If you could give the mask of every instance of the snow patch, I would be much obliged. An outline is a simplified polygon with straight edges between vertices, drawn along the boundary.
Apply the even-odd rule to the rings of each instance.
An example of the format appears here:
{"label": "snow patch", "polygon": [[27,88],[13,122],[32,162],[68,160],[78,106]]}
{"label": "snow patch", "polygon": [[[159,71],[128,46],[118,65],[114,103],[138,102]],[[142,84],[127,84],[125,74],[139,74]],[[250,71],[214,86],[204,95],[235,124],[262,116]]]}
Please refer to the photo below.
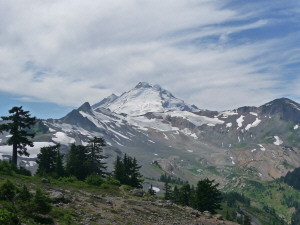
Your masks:
{"label": "snow patch", "polygon": [[238,125],[238,126],[237,130],[238,129],[243,126],[242,125],[242,124],[244,120],[243,118],[246,116],[241,115],[236,121]]}
{"label": "snow patch", "polygon": [[[56,145],[52,142],[33,142],[34,146],[32,147],[28,146],[27,148],[27,152],[31,155],[29,157],[23,156],[21,157],[28,158],[35,158],[38,156],[36,155],[40,153],[40,148],[45,147]],[[11,156],[12,154],[12,146],[6,145],[2,145],[4,146],[0,146],[0,158],[3,159],[3,155],[7,155]]]}
{"label": "snow patch", "polygon": [[150,141],[148,142],[155,143],[155,142],[151,140],[147,140]]}
{"label": "snow patch", "polygon": [[281,140],[280,139],[278,136],[275,136],[273,137],[277,140],[274,142],[272,142],[276,145],[280,145],[284,142]]}
{"label": "snow patch", "polygon": [[256,151],[256,149],[252,149],[251,151],[252,153]]}
{"label": "snow patch", "polygon": [[226,126],[226,128],[228,128],[232,127],[232,123],[227,123]]}
{"label": "snow patch", "polygon": [[156,187],[153,187],[152,185],[152,191],[153,189],[156,193],[160,192],[160,188]]}
{"label": "snow patch", "polygon": [[293,129],[295,130],[299,128],[299,125],[295,125]]}
{"label": "snow patch", "polygon": [[256,119],[252,124],[248,124],[245,128],[245,130],[249,130],[250,128],[258,126],[258,124],[262,121],[260,119],[256,118]]}
{"label": "snow patch", "polygon": [[8,138],[9,138],[13,136],[14,135],[9,134],[9,135],[4,136]]}
{"label": "snow patch", "polygon": [[168,136],[164,133],[163,134],[165,139],[168,140],[169,140]]}
{"label": "snow patch", "polygon": [[230,157],[231,160],[233,165],[235,165],[234,158],[232,157]]}
{"label": "snow patch", "polygon": [[251,115],[258,116],[258,114],[254,112],[250,112]]}
{"label": "snow patch", "polygon": [[191,153],[194,151],[192,150],[186,150]]}
{"label": "snow patch", "polygon": [[61,144],[68,145],[72,143],[75,143],[75,139],[71,137],[69,137],[66,133],[62,132],[57,132],[53,135],[56,136],[52,138],[53,141]]}
{"label": "snow patch", "polygon": [[265,151],[266,150],[264,146],[260,144],[257,144],[260,146],[260,150],[263,151]]}

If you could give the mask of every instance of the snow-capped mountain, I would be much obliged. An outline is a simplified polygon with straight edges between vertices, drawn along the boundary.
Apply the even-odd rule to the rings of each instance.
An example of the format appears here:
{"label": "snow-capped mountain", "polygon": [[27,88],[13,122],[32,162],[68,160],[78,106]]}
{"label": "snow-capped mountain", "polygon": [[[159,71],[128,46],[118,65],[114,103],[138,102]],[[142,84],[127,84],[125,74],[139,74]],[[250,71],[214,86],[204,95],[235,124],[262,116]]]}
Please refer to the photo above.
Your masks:
{"label": "snow-capped mountain", "polygon": [[[170,93],[157,85],[151,85],[144,82],[139,84],[129,91],[119,96],[111,95],[91,107],[89,103],[85,103],[62,118],[57,120],[50,119],[40,122],[37,129],[41,131],[36,137],[36,142],[51,143],[49,144],[61,143],[65,152],[69,151],[67,146],[73,143],[85,145],[89,139],[95,136],[105,138],[107,145],[106,151],[110,166],[117,155],[125,153],[136,157],[143,166],[142,171],[146,177],[158,178],[162,170],[179,177],[193,181],[205,176],[209,176],[224,184],[228,181],[227,176],[237,175],[255,177],[259,179],[269,180],[284,175],[292,168],[300,167],[300,105],[292,100],[284,98],[275,100],[259,107],[242,107],[237,109],[219,112],[215,111],[201,110],[178,99]],[[5,157],[6,152],[2,152],[0,145],[0,156]],[[5,142],[7,138],[4,134],[1,138]],[[34,163],[25,161],[26,165]]]}
{"label": "snow-capped mountain", "polygon": [[170,111],[199,111],[197,107],[190,105],[186,104],[181,100],[176,98],[169,92],[163,89],[158,85],[153,86],[145,82],[140,82],[136,87],[129,91],[124,93],[119,97],[112,95],[98,103],[92,106],[93,109],[102,108],[106,108],[117,114],[123,113],[132,116],[143,115],[150,112],[158,112],[160,113]]}

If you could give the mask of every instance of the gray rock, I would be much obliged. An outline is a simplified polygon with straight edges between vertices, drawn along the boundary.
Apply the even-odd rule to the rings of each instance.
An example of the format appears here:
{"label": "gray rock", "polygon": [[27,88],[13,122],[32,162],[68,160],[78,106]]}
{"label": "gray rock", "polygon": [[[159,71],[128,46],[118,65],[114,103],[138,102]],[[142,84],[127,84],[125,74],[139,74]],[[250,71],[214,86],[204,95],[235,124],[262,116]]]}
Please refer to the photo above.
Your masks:
{"label": "gray rock", "polygon": [[71,202],[71,199],[67,196],[65,196],[62,192],[58,191],[53,191],[55,192],[51,192],[50,195],[50,200],[51,198],[54,203],[58,203],[62,202],[63,203],[67,203]]}
{"label": "gray rock", "polygon": [[47,178],[42,178],[41,181],[43,183],[50,183],[50,180],[46,179]]}
{"label": "gray rock", "polygon": [[200,217],[201,213],[200,212],[195,210],[196,211],[191,211],[190,214],[196,217]]}
{"label": "gray rock", "polygon": [[135,196],[142,197],[144,196],[144,191],[141,189],[135,189],[129,192],[131,193],[131,194]]}
{"label": "gray rock", "polygon": [[223,216],[221,214],[217,214],[213,216],[215,219],[219,220],[223,220]]}
{"label": "gray rock", "polygon": [[208,211],[204,211],[203,214],[206,218],[211,218],[212,216],[212,214]]}

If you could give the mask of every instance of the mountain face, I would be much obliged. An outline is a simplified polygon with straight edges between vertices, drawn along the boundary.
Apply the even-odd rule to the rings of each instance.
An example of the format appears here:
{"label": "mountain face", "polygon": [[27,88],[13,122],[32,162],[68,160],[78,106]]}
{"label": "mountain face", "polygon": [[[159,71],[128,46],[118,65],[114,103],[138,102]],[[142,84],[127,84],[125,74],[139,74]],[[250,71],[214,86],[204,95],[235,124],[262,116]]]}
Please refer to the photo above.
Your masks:
{"label": "mountain face", "polygon": [[[124,93],[120,96],[112,95],[92,106],[87,102],[64,117],[56,120],[51,119],[42,121],[43,126],[47,126],[49,131],[36,135],[36,143],[59,143],[63,145],[63,150],[67,152],[67,146],[73,143],[85,145],[89,139],[95,136],[104,138],[108,146],[105,150],[110,170],[116,155],[126,153],[137,158],[142,165],[142,173],[147,177],[156,179],[165,171],[173,175],[192,182],[208,176],[219,181],[224,187],[233,181],[237,185],[244,177],[266,180],[271,180],[286,174],[289,170],[300,166],[300,127],[300,105],[292,100],[284,98],[275,100],[259,107],[243,107],[233,110],[219,112],[202,110],[175,97],[169,92],[157,85],[153,86],[144,82],[139,84],[129,91]],[[34,153],[32,159],[20,158],[20,162],[29,167],[34,163]],[[4,146],[0,146],[0,156],[4,157],[8,154],[3,150]],[[4,143],[7,138],[4,134],[2,138]],[[39,150],[32,149],[32,153]]]}

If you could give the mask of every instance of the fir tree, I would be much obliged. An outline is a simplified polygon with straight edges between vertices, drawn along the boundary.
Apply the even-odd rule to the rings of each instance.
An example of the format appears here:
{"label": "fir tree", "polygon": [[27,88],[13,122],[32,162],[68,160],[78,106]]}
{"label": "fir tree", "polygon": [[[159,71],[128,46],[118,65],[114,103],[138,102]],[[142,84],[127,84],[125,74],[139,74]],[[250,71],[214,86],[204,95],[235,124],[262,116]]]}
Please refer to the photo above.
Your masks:
{"label": "fir tree", "polygon": [[119,156],[117,156],[114,166],[114,170],[113,175],[115,179],[119,180],[121,184],[125,184],[126,182],[126,172],[124,164],[122,161],[121,157]]}
{"label": "fir tree", "polygon": [[153,188],[152,183],[148,191],[148,193],[153,196],[153,195],[157,194],[156,193]]}
{"label": "fir tree", "polygon": [[183,185],[180,189],[179,197],[178,198],[179,204],[186,206],[187,206],[191,205],[189,204],[190,200],[190,185],[188,184],[184,184],[186,185]]}
{"label": "fir tree", "polygon": [[197,185],[196,192],[196,196],[195,208],[200,211],[204,211],[206,210],[212,212],[210,213],[215,213],[215,210],[220,209],[221,209],[220,203],[221,201],[221,193],[217,188],[218,184],[213,184],[214,180],[204,179],[205,180],[200,180]]}
{"label": "fir tree", "polygon": [[142,187],[142,184],[141,184],[143,180],[142,181],[142,176],[139,171],[139,169],[142,167],[138,165],[136,158],[132,158],[134,159],[131,159],[131,166],[129,170],[130,174],[129,174],[130,176],[129,185],[133,187],[140,188]]}
{"label": "fir tree", "polygon": [[165,181],[163,190],[165,191],[164,195],[164,199],[166,200],[170,200],[172,197],[171,187],[167,181],[166,183]]}
{"label": "fir tree", "polygon": [[36,121],[36,117],[31,117],[29,113],[29,111],[23,111],[22,106],[20,107],[13,107],[13,108],[9,110],[10,116],[4,116],[0,117],[5,121],[8,121],[5,123],[0,125],[0,132],[6,131],[10,133],[12,136],[7,140],[8,145],[12,145],[13,146],[12,153],[12,164],[16,166],[17,164],[17,156],[18,154],[22,156],[22,155],[29,156],[29,153],[27,151],[27,146],[33,147],[33,143],[32,141],[28,139],[28,137],[32,138],[36,135],[33,133],[29,133],[28,130],[29,129],[34,125]]}
{"label": "fir tree", "polygon": [[175,184],[172,194],[172,201],[177,204],[179,203],[179,190],[177,186]]}
{"label": "fir tree", "polygon": [[37,174],[42,175],[52,174],[52,176],[55,171],[56,173],[57,161],[58,156],[61,157],[61,156],[59,153],[60,144],[57,144],[57,145],[45,147],[42,147],[39,154],[37,155],[37,159],[36,161],[38,165]]}
{"label": "fir tree", "polygon": [[105,172],[107,167],[105,166],[106,164],[103,160],[107,158],[107,157],[102,154],[103,150],[104,145],[105,147],[105,142],[103,138],[99,138],[95,137],[94,138],[90,140],[88,145],[86,146],[88,157],[88,161],[90,173],[94,173],[104,177],[107,173]]}
{"label": "fir tree", "polygon": [[89,175],[88,160],[87,152],[85,147],[81,145],[78,145],[72,144],[69,152],[67,157],[66,170],[67,174],[70,175],[74,175],[77,179],[82,180],[83,180]]}
{"label": "fir tree", "polygon": [[57,152],[56,163],[55,168],[55,172],[56,176],[61,177],[63,177],[65,174],[65,170],[63,165],[63,161],[64,155],[61,154],[59,150]]}

